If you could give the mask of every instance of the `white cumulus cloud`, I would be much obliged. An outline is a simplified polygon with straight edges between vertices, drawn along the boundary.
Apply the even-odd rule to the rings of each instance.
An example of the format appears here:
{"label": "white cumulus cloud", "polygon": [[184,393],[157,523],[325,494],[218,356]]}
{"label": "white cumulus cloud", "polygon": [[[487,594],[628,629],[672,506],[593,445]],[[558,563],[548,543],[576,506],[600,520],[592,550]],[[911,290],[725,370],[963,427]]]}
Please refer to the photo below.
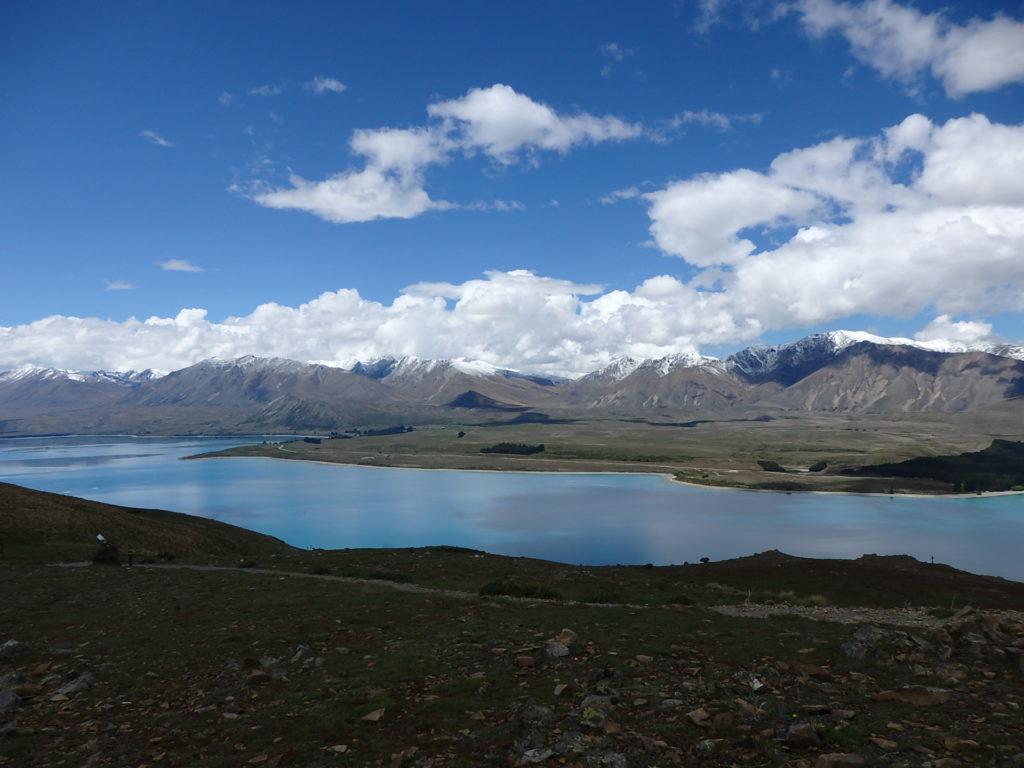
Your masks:
{"label": "white cumulus cloud", "polygon": [[739,328],[752,321],[769,328],[797,327],[826,322],[856,313],[909,316],[929,308],[948,315],[1024,310],[1024,189],[1017,181],[1024,172],[1024,126],[997,125],[980,114],[936,124],[915,114],[873,138],[833,140],[778,156],[764,173],[743,169],[684,180],[645,195],[655,244],[699,268],[694,285],[718,285]]}
{"label": "white cumulus cloud", "polygon": [[157,146],[168,147],[173,147],[174,144],[162,136],[151,130],[142,130],[139,135],[147,139]]}
{"label": "white cumulus cloud", "polygon": [[322,181],[309,181],[297,175],[290,176],[291,188],[268,191],[254,195],[253,199],[261,205],[272,208],[301,210],[335,223],[365,222],[383,218],[412,218],[430,210],[451,207],[448,203],[432,200],[424,188],[419,173],[403,173],[371,166],[361,171],[352,171],[338,174]]}
{"label": "white cumulus cloud", "polygon": [[916,88],[922,76],[929,72],[942,82],[947,94],[955,98],[974,92],[990,91],[1012,83],[1024,82],[1024,23],[999,14],[988,20],[974,19],[964,25],[953,24],[941,13],[925,14],[911,7],[887,0],[872,0],[859,4],[829,0],[799,0],[794,5],[807,32],[817,38],[836,31],[847,40],[855,57],[887,77],[900,81],[912,89]]}
{"label": "white cumulus cloud", "polygon": [[968,343],[987,342],[996,341],[992,332],[992,324],[981,321],[953,321],[949,315],[944,314],[936,317],[931,321],[920,331],[914,334],[914,338],[920,341],[943,340],[958,341]]}
{"label": "white cumulus cloud", "polygon": [[336,79],[322,76],[317,76],[305,84],[305,87],[317,95],[321,95],[325,93],[341,93],[347,90],[348,86]]}
{"label": "white cumulus cloud", "polygon": [[183,309],[174,317],[122,321],[54,316],[24,325],[0,328],[0,371],[28,363],[77,369],[176,369],[209,357],[232,358],[247,354],[284,357],[344,366],[384,355],[414,355],[430,358],[466,358],[519,369],[562,375],[582,374],[607,363],[619,355],[656,356],[760,332],[758,327],[737,328],[721,294],[703,294],[669,276],[652,278],[631,291],[606,291],[600,286],[541,276],[524,270],[510,270],[459,283],[421,283],[409,287],[389,303],[366,300],[351,288],[328,292],[296,308],[271,302],[255,308],[249,315],[213,322],[202,308]]}
{"label": "white cumulus cloud", "polygon": [[[272,188],[265,184],[255,184],[246,189],[238,188],[259,204],[272,208],[302,210],[336,223],[364,222],[384,218],[411,218],[429,211],[461,207],[451,202],[431,199],[426,187],[426,171],[430,166],[450,162],[458,152],[470,155],[481,151],[502,164],[512,164],[523,151],[533,155],[539,150],[566,152],[575,145],[634,138],[642,134],[642,127],[610,116],[598,117],[585,113],[560,115],[551,108],[514,91],[510,86],[497,84],[489,88],[470,90],[463,98],[429,104],[427,112],[436,121],[421,127],[364,129],[354,131],[349,143],[350,152],[364,160],[364,167],[346,170],[316,182],[292,174],[289,187]],[[498,201],[490,204],[474,203],[463,207],[507,210],[519,204]]]}
{"label": "white cumulus cloud", "polygon": [[613,116],[598,117],[585,112],[562,116],[552,108],[528,97],[503,84],[496,84],[488,88],[474,88],[461,98],[431,104],[428,108],[429,115],[449,120],[461,145],[468,150],[481,150],[499,162],[507,164],[515,162],[520,151],[538,149],[566,152],[575,145],[638,138],[644,133],[641,125],[627,122]]}
{"label": "white cumulus cloud", "polygon": [[197,272],[204,272],[203,268],[193,264],[187,260],[177,259],[172,259],[157,263],[163,270],[168,271]]}

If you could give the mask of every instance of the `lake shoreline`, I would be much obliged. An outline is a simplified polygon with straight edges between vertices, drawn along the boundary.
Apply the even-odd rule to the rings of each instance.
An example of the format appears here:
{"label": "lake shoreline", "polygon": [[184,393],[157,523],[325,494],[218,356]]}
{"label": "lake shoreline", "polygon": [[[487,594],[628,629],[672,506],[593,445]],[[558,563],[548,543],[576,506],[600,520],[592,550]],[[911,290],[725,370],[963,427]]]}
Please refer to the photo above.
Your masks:
{"label": "lake shoreline", "polygon": [[969,500],[1005,496],[1024,496],[1024,491],[989,491],[981,494],[973,493],[946,494],[880,493],[845,491],[805,490],[789,490],[710,485],[684,481],[667,472],[562,470],[508,469],[475,469],[384,466],[305,458],[291,458],[284,456],[223,456],[198,454],[185,457],[181,460],[240,459],[259,459],[382,470],[473,473],[505,475],[512,474],[593,476],[607,475],[622,476],[638,475],[658,477],[670,483],[687,487],[719,491],[738,491],[763,494],[843,496],[874,498],[929,499]]}

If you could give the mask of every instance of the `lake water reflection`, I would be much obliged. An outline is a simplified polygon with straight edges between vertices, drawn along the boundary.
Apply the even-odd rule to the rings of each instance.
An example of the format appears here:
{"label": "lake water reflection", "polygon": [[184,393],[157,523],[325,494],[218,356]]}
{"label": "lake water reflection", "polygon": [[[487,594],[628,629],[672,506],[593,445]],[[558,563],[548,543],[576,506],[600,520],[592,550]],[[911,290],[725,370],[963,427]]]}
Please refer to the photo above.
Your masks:
{"label": "lake water reflection", "polygon": [[865,553],[908,554],[970,570],[1024,581],[1024,495],[952,500],[744,492],[687,487],[648,475],[587,475],[391,470],[258,459],[178,460],[183,456],[249,442],[254,438],[88,438],[0,439],[0,481],[127,506],[156,507],[201,515],[273,535],[299,547],[404,547],[449,544],[504,554],[587,564],[665,564],[740,556],[775,548],[794,555],[822,557],[856,557]]}

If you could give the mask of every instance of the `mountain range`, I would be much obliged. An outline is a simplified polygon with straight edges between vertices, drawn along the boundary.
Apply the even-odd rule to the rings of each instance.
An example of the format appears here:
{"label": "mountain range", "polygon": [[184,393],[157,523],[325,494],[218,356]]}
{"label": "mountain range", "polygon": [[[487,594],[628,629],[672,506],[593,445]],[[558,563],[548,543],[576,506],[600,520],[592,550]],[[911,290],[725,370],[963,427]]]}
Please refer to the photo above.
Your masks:
{"label": "mountain range", "polygon": [[995,406],[1017,399],[1024,405],[1024,347],[884,338],[861,332],[837,331],[809,336],[781,346],[753,345],[722,360],[695,354],[677,354],[650,360],[621,359],[573,381],[533,375],[478,362],[389,357],[355,364],[348,369],[278,358],[209,359],[174,372],[78,372],[28,366],[0,373],[0,435],[125,432],[138,433],[203,433],[341,430],[354,425],[479,419],[499,412],[568,412],[719,411],[738,408],[862,413],[876,412],[962,411]]}

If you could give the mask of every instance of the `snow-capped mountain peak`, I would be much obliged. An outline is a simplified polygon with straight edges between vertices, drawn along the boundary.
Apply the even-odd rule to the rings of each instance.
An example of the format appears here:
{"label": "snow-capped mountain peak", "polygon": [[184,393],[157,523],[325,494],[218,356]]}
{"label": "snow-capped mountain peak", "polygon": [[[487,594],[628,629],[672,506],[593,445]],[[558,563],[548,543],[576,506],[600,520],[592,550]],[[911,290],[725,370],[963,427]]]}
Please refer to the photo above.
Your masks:
{"label": "snow-capped mountain peak", "polygon": [[393,357],[387,356],[363,362],[357,362],[347,369],[353,372],[379,379],[387,377],[394,378],[413,378],[449,371],[474,376],[484,377],[513,374],[517,372],[499,368],[489,363],[461,358],[449,359],[432,359],[413,356]]}

